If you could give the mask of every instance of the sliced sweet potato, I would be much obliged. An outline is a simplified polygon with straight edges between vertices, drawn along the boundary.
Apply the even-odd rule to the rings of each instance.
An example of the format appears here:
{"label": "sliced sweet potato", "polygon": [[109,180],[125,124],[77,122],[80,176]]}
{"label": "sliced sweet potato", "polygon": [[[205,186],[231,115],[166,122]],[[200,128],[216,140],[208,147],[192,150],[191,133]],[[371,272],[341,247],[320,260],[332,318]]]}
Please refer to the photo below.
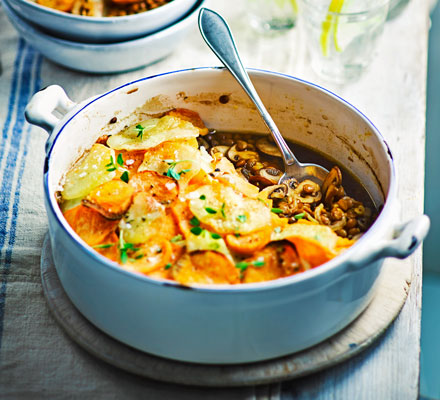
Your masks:
{"label": "sliced sweet potato", "polygon": [[134,188],[135,192],[144,192],[146,193],[160,203],[164,205],[168,205],[174,202],[177,197],[178,192],[178,188],[175,181],[172,178],[165,176],[153,171],[142,171],[132,176],[129,182],[130,185]]}
{"label": "sliced sweet potato", "polygon": [[250,255],[266,246],[270,242],[271,238],[272,229],[269,227],[262,230],[252,232],[252,233],[244,235],[240,235],[230,234],[226,235],[226,243],[230,250],[242,255]]}
{"label": "sliced sweet potato", "polygon": [[[134,151],[122,150],[115,150],[115,154],[116,160],[121,159],[122,156],[123,163],[122,167],[128,170],[131,176],[136,173],[139,167],[142,163],[144,159],[145,150]],[[118,155],[121,154],[121,156]]]}
{"label": "sliced sweet potato", "polygon": [[102,255],[111,260],[119,263],[119,254],[118,241],[118,237],[115,232],[111,232],[107,237],[103,239],[102,243],[93,246],[94,249]]}
{"label": "sliced sweet potato", "polygon": [[313,268],[325,263],[335,257],[335,254],[317,240],[305,237],[297,236],[287,238],[287,240],[294,244],[297,250],[299,257],[304,260]]}
{"label": "sliced sweet potato", "polygon": [[187,109],[181,108],[177,108],[168,112],[167,115],[171,115],[190,122],[196,127],[199,128],[199,131],[201,135],[205,135],[209,132],[199,114],[197,112]]}
{"label": "sliced sweet potato", "polygon": [[138,245],[132,250],[127,251],[127,261],[122,264],[123,268],[130,271],[148,275],[150,273],[166,266],[172,260],[172,247],[170,241],[156,236],[155,238],[151,238],[143,244]]}
{"label": "sliced sweet potato", "polygon": [[41,5],[55,9],[62,11],[67,12],[71,11],[75,0],[37,0],[37,3]]}
{"label": "sliced sweet potato", "polygon": [[84,205],[80,205],[65,212],[64,216],[66,220],[72,228],[85,242],[91,246],[98,245],[104,242],[105,238],[111,233],[115,231],[119,221],[115,220],[110,220],[104,217],[97,211]]}
{"label": "sliced sweet potato", "polygon": [[260,282],[272,280],[280,278],[286,275],[280,263],[279,254],[280,244],[271,244],[256,253],[251,257],[244,260],[237,265],[241,267],[243,277],[241,282],[245,283]]}
{"label": "sliced sweet potato", "polygon": [[240,282],[239,270],[234,265],[227,257],[222,254],[212,251],[202,251],[196,252],[191,255],[186,254],[181,258],[173,269],[173,276],[175,280],[185,285],[198,284],[235,284]]}
{"label": "sliced sweet potato", "polygon": [[297,273],[302,272],[306,269],[300,259],[294,246],[290,243],[282,241],[281,245],[281,249],[279,249],[280,266],[284,272],[285,276],[289,276]]}
{"label": "sliced sweet potato", "polygon": [[132,186],[119,179],[116,179],[105,183],[92,190],[92,192],[83,200],[83,204],[96,210],[105,217],[109,219],[120,219],[125,213],[131,205],[134,191]]}

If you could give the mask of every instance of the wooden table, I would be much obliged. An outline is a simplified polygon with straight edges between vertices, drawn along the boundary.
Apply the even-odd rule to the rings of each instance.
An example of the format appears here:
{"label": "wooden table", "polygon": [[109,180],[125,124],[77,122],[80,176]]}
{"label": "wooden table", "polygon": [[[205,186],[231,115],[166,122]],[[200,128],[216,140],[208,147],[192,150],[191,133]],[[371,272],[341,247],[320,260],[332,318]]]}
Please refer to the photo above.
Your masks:
{"label": "wooden table", "polygon": [[[9,388],[11,399],[20,394],[30,398],[39,393],[51,398],[70,398],[80,393],[84,398],[139,398],[141,393],[147,398],[228,399],[416,399],[418,395],[420,342],[422,253],[420,249],[406,262],[412,265],[413,275],[409,296],[399,316],[381,339],[360,355],[342,364],[311,376],[284,383],[252,388],[218,390],[180,387],[144,380],[116,371],[82,352],[66,338],[62,339],[65,346],[72,346],[68,352],[72,360],[72,375],[62,383],[52,367],[43,363],[40,370],[33,367],[30,376],[20,376],[23,361],[31,367],[38,357],[40,346],[25,349],[30,353],[20,358],[16,355],[11,337],[15,333],[23,337],[37,329],[37,322],[30,319],[30,326],[21,326],[19,311],[14,314],[14,307],[0,308],[0,316],[4,324],[3,341],[5,345],[0,352],[0,389]],[[400,178],[399,197],[402,201],[404,221],[423,212],[423,203],[427,44],[429,24],[429,0],[412,0],[397,18],[387,23],[373,63],[360,81],[349,85],[337,86],[322,82],[311,72],[305,46],[296,28],[285,35],[273,38],[255,37],[248,29],[242,12],[243,2],[207,0],[206,6],[221,12],[230,23],[246,66],[282,72],[315,82],[339,94],[364,112],[376,125],[386,138],[393,150]],[[219,65],[218,59],[208,50],[195,27],[182,47],[169,58],[140,70],[118,75],[94,76],[68,71],[43,59],[41,66],[39,87],[59,83],[74,101],[79,101],[140,77],[167,71],[199,66]],[[20,269],[25,262],[37,263],[46,226],[43,218],[31,229],[35,239],[22,251],[28,255],[8,263],[2,259],[1,271],[4,280],[9,270]],[[35,191],[28,187],[23,196],[35,197],[35,209],[43,213],[42,197],[39,191],[45,136],[41,132],[32,137],[33,165],[40,165],[28,180],[35,180]],[[9,44],[15,45],[17,37],[0,10],[0,30]],[[87,380],[80,371],[87,366],[99,372],[100,386],[88,389]],[[45,328],[50,335],[64,335],[45,313]],[[65,351],[61,346],[52,350],[58,352],[61,366]],[[59,390],[66,382],[74,383],[77,389]],[[10,82],[0,82],[2,90],[14,84]],[[38,283],[35,269],[29,278]],[[113,376],[123,378],[118,385],[113,382]],[[13,67],[3,62],[4,71]],[[23,307],[23,312],[29,312],[29,307]],[[109,391],[105,396],[105,386]]]}

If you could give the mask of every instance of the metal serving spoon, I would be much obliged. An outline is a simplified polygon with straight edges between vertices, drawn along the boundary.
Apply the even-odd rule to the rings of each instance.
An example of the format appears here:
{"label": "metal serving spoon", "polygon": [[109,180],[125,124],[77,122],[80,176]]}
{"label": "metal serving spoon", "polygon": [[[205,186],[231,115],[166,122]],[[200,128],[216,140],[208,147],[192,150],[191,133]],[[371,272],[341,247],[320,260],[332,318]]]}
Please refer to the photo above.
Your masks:
{"label": "metal serving spoon", "polygon": [[289,148],[272,118],[263,104],[243,66],[230,30],[226,22],[218,13],[206,8],[201,8],[199,15],[198,24],[202,37],[211,49],[225,66],[231,73],[243,88],[258,110],[269,130],[281,153],[284,164],[284,173],[280,179],[279,184],[293,177],[300,181],[307,179],[311,179],[320,184],[323,182],[329,171],[322,166],[315,164],[300,163]]}

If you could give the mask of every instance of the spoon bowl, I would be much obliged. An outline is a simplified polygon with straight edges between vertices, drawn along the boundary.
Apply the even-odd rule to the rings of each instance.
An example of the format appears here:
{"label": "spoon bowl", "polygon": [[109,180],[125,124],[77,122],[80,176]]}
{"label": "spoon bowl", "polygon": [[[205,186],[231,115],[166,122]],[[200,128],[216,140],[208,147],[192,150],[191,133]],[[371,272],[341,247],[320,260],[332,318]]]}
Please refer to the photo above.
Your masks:
{"label": "spoon bowl", "polygon": [[202,8],[199,13],[198,25],[203,38],[210,48],[234,77],[242,87],[256,107],[264,121],[281,153],[284,165],[284,173],[278,183],[280,184],[289,179],[294,178],[300,181],[310,179],[321,185],[329,171],[320,165],[308,163],[300,163],[288,146],[272,118],[262,102],[251,81],[242,63],[231,32],[225,20],[218,13],[206,8]]}

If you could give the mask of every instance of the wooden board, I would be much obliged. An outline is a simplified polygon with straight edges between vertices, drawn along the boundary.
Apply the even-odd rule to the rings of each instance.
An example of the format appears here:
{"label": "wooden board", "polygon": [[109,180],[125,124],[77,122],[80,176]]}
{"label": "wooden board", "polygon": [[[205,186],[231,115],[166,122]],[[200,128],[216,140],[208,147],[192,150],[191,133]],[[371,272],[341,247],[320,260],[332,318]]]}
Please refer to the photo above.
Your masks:
{"label": "wooden board", "polygon": [[406,299],[410,284],[411,270],[410,264],[400,261],[389,260],[385,263],[375,295],[368,307],[356,320],[343,330],[329,339],[309,349],[285,357],[258,363],[222,366],[193,364],[169,360],[148,354],[132,348],[110,337],[91,324],[72,304],[63,289],[58,277],[52,258],[49,238],[47,234],[43,246],[41,258],[41,273],[43,289],[49,308],[57,321],[72,339],[90,353],[107,362],[126,371],[145,377],[167,382],[190,385],[205,386],[239,386],[265,384],[305,376],[344,361],[360,352],[375,341],[387,328],[397,316]]}

